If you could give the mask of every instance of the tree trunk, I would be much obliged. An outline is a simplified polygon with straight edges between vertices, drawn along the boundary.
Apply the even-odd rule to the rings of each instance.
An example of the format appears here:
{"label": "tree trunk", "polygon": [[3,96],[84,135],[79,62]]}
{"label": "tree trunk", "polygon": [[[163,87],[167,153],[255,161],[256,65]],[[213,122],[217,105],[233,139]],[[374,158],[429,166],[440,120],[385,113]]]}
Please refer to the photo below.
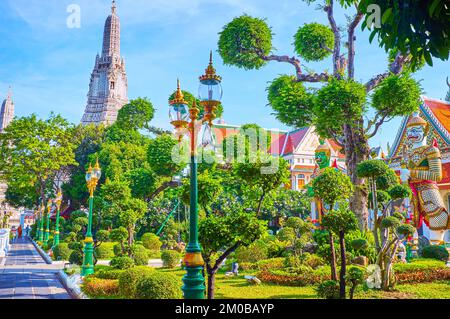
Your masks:
{"label": "tree trunk", "polygon": [[345,238],[344,240],[345,235],[343,231],[340,231],[339,236],[340,245],[341,259],[340,280],[340,298],[342,299],[346,299],[346,284],[345,280],[346,270],[346,257]]}
{"label": "tree trunk", "polygon": [[356,125],[348,124],[344,125],[345,147],[346,163],[348,174],[354,186],[354,193],[350,200],[350,209],[357,215],[360,230],[367,230],[368,226],[368,195],[364,187],[365,180],[357,176],[356,171],[357,165],[363,161],[367,160],[369,155],[369,145],[363,129],[363,120],[361,119]]}
{"label": "tree trunk", "polygon": [[208,269],[208,279],[207,292],[207,296],[209,300],[211,300],[215,298],[215,278],[217,270],[218,269]]}
{"label": "tree trunk", "polygon": [[337,281],[336,259],[335,252],[334,244],[334,240],[332,232],[329,229],[329,240],[331,256],[330,255],[331,274],[332,280]]}

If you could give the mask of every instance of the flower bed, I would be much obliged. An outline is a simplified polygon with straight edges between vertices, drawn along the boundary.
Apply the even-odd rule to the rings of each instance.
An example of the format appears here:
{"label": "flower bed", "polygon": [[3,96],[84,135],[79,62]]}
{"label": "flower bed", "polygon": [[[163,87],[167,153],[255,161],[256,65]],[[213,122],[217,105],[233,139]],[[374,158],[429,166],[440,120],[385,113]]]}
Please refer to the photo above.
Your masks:
{"label": "flower bed", "polygon": [[266,283],[271,283],[280,285],[291,286],[298,286],[302,287],[305,286],[318,284],[322,282],[331,278],[329,269],[320,269],[316,270],[308,269],[303,269],[299,270],[295,269],[289,270],[264,270],[258,273],[257,277],[262,281]]}
{"label": "flower bed", "polygon": [[91,298],[111,298],[119,296],[119,280],[102,279],[91,277],[85,279],[82,285],[82,291]]}

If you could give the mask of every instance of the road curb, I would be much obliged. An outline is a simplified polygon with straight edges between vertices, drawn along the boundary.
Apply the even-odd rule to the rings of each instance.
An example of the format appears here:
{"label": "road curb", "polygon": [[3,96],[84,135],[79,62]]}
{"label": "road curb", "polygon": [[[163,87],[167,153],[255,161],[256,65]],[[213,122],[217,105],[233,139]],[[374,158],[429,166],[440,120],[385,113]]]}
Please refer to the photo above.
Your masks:
{"label": "road curb", "polygon": [[73,299],[89,299],[81,290],[79,286],[71,287],[69,284],[69,278],[67,274],[62,270],[60,270],[57,274],[57,276],[60,281],[71,297]]}
{"label": "road curb", "polygon": [[44,260],[47,264],[53,264],[53,262],[52,260],[41,248],[33,239],[30,239],[33,244],[40,255]]}

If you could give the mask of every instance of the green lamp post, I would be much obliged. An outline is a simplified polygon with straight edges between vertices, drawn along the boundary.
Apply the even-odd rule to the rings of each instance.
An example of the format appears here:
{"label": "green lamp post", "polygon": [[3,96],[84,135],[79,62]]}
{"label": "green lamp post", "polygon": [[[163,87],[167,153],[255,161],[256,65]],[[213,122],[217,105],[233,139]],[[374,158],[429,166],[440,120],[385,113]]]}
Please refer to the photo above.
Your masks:
{"label": "green lamp post", "polygon": [[44,242],[48,243],[46,242],[49,240],[50,228],[50,217],[52,205],[52,201],[53,200],[49,199],[47,204],[47,208],[46,225],[46,229],[45,231]]}
{"label": "green lamp post", "polygon": [[62,194],[61,189],[59,189],[55,202],[56,203],[57,211],[55,225],[54,239],[53,248],[54,248],[59,245],[60,235],[59,227],[60,213],[60,209],[62,201]]}
{"label": "green lamp post", "polygon": [[39,231],[40,225],[40,221],[39,210],[38,208],[35,212],[35,218],[36,232],[34,238],[35,240],[39,240],[39,235],[40,229]]}
{"label": "green lamp post", "polygon": [[101,171],[98,160],[97,161],[93,169],[91,164],[86,174],[86,178],[87,186],[89,190],[90,194],[89,203],[89,215],[88,224],[85,241],[83,264],[81,272],[81,276],[84,277],[94,273],[94,261],[93,257],[94,249],[94,243],[92,235],[92,226],[93,210],[93,206],[94,192],[100,179],[101,175]]}
{"label": "green lamp post", "polygon": [[[182,137],[182,131],[188,128],[190,139],[190,210],[189,241],[183,263],[187,272],[183,279],[184,284],[182,288],[185,299],[205,299],[205,280],[202,273],[204,265],[204,261],[201,254],[201,248],[198,239],[198,194],[197,171],[196,130],[197,119],[200,111],[197,107],[195,98],[192,107],[188,108],[188,104],[185,100],[178,80],[178,88],[174,99],[170,101],[170,120],[175,129],[180,141]],[[200,76],[200,88],[199,92],[201,103],[205,110],[205,115],[200,123],[207,123],[209,130],[215,117],[215,112],[219,104],[222,96],[221,77],[217,75],[212,63],[212,53],[211,51],[210,62],[205,75]]]}
{"label": "green lamp post", "polygon": [[42,244],[44,240],[44,220],[45,208],[43,204],[42,203],[40,210],[40,217],[39,234],[39,240]]}

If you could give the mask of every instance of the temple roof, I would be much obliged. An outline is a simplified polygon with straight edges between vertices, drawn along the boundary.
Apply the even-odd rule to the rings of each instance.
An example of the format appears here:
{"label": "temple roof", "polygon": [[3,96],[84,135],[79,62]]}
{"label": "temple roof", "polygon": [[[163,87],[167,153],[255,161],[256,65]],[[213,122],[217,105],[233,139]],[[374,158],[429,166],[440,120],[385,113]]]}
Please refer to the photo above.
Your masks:
{"label": "temple roof", "polygon": [[[420,115],[429,123],[431,128],[429,137],[433,137],[437,139],[440,148],[446,148],[450,147],[450,102],[435,99],[424,96],[421,96],[421,102],[419,107]],[[403,117],[403,119],[393,145],[389,154],[389,158],[396,157],[398,156],[402,146],[405,142],[406,124],[408,123],[410,116]]]}
{"label": "temple roof", "polygon": [[3,102],[0,108],[0,132],[2,132],[10,123],[13,120],[14,116],[14,103],[12,99],[12,91],[10,87],[8,93],[8,94],[6,99]]}

